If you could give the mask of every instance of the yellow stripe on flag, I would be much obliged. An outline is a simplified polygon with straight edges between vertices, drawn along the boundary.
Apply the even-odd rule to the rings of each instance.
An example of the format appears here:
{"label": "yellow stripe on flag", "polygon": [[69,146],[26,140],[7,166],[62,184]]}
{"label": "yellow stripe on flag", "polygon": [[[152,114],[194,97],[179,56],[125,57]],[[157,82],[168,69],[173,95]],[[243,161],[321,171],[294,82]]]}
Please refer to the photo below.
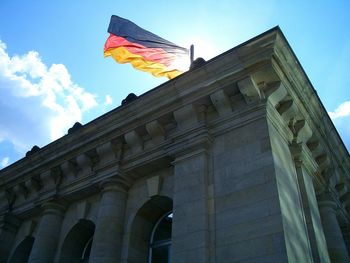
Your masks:
{"label": "yellow stripe on flag", "polygon": [[158,63],[146,60],[141,56],[129,52],[126,48],[122,47],[117,48],[109,49],[104,52],[105,57],[111,56],[119,63],[131,63],[133,67],[139,70],[143,71],[148,72],[157,77],[165,76],[171,79],[176,77],[183,72],[173,69],[168,69],[165,65]]}

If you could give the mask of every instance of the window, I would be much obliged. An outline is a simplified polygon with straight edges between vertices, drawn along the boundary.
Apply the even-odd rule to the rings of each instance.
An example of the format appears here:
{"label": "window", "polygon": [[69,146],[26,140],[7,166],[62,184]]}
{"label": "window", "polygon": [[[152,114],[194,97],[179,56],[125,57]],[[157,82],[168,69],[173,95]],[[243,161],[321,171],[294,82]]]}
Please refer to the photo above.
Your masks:
{"label": "window", "polygon": [[[152,263],[152,253],[157,254],[157,249],[153,249],[153,243],[155,248],[156,244],[161,244],[156,241],[160,241],[159,234],[155,234],[156,230],[160,224],[161,220],[169,216],[168,220],[172,218],[173,202],[172,199],[166,196],[154,196],[142,205],[138,210],[133,219],[129,232],[129,239],[127,255],[127,262],[145,262]],[[168,242],[171,236],[171,223],[168,229]],[[157,261],[156,256],[154,256],[153,262],[159,262],[160,260]],[[166,262],[170,262],[167,257]],[[168,246],[169,250],[170,246]]]}
{"label": "window", "polygon": [[159,219],[155,225],[152,231],[151,235],[149,253],[149,263],[170,263],[171,245],[172,220],[173,212],[168,212]]}
{"label": "window", "polygon": [[83,250],[80,262],[85,263],[87,263],[89,260],[91,249],[93,238],[94,237],[91,237],[86,244]]}

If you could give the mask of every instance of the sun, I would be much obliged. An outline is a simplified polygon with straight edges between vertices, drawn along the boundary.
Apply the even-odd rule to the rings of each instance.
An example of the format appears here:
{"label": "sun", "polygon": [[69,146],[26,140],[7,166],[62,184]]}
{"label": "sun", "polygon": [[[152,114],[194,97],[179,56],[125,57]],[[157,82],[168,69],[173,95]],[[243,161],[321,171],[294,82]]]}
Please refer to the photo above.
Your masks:
{"label": "sun", "polygon": [[206,60],[208,60],[218,55],[218,52],[216,48],[211,45],[211,41],[206,39],[200,38],[202,37],[197,37],[195,36],[190,42],[192,43],[188,43],[188,47],[191,47],[189,46],[194,45],[194,59],[201,57],[205,59]]}

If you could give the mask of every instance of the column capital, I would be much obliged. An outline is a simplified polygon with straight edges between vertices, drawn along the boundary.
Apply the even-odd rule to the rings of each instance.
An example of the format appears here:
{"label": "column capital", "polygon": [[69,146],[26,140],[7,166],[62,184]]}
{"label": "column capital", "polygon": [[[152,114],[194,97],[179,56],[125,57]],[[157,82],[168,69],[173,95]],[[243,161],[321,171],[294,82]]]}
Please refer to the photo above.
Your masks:
{"label": "column capital", "polygon": [[102,181],[99,185],[101,189],[102,193],[110,191],[127,192],[130,187],[130,184],[126,179],[119,176],[114,176],[116,177],[109,178]]}
{"label": "column capital", "polygon": [[53,214],[61,216],[63,216],[64,212],[66,208],[64,205],[59,203],[55,201],[49,201],[43,204],[42,204],[41,208],[43,209],[43,214]]}

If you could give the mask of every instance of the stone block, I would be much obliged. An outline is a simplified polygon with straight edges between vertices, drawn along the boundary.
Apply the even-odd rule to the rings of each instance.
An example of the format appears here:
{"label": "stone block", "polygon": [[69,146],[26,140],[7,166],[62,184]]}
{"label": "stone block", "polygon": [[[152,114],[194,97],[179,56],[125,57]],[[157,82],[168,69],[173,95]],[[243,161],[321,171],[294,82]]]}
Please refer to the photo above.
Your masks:
{"label": "stone block", "polygon": [[242,223],[248,221],[260,219],[268,216],[278,214],[280,213],[279,202],[277,198],[271,198],[260,201],[255,202],[251,204],[245,205],[240,206],[233,209],[229,209],[222,212],[216,214],[216,221],[217,229],[224,228],[234,224]]}
{"label": "stone block", "polygon": [[275,255],[279,258],[285,259],[277,262],[288,262],[287,258],[283,256],[283,252],[276,250],[273,239],[273,235],[269,235],[265,236],[234,243],[226,246],[219,246],[216,253],[217,257],[217,262],[248,262],[252,259],[256,261],[258,257],[270,256]]}

